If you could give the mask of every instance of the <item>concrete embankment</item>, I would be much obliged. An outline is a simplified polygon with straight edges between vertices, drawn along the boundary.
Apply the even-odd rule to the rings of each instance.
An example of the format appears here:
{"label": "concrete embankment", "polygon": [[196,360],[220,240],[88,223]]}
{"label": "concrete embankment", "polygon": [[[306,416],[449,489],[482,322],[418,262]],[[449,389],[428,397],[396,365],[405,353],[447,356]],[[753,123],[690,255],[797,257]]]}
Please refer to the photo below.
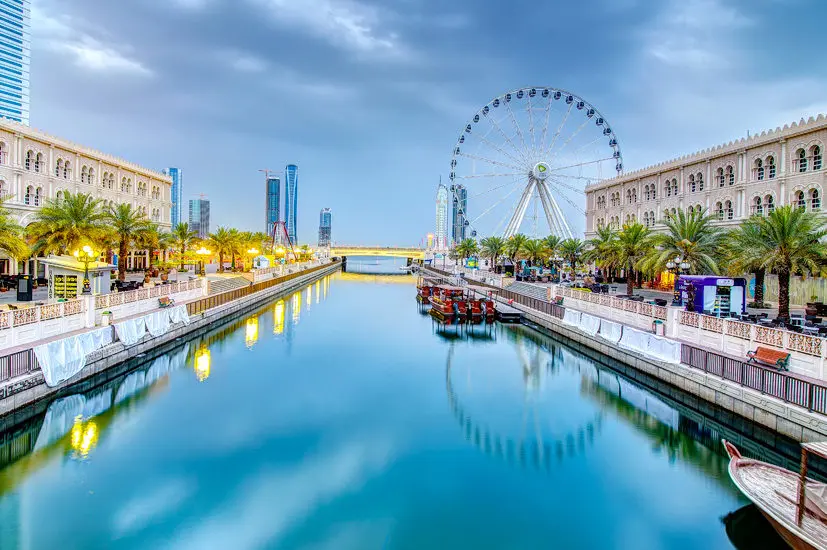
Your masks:
{"label": "concrete embankment", "polygon": [[71,379],[55,387],[48,387],[43,381],[43,374],[35,371],[25,380],[16,382],[22,389],[0,401],[0,430],[20,423],[37,414],[43,412],[51,399],[65,393],[71,386],[75,392],[78,384],[93,387],[118,376],[144,362],[165,353],[180,344],[181,340],[195,337],[255,308],[259,304],[294,291],[339,270],[341,265],[337,262],[254,293],[190,315],[190,324],[174,327],[161,336],[153,337],[148,334],[134,346],[126,347],[119,341],[89,355],[84,369]]}

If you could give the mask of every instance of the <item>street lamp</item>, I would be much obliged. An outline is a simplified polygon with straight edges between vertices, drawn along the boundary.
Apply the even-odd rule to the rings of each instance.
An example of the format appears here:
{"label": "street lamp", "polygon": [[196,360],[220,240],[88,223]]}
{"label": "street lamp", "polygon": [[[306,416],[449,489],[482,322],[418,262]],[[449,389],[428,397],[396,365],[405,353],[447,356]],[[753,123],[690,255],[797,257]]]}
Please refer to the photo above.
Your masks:
{"label": "street lamp", "polygon": [[91,285],[89,279],[88,265],[93,261],[96,256],[90,245],[86,245],[80,250],[76,249],[73,253],[73,255],[76,259],[84,264],[84,275],[82,293],[84,295],[91,295]]}
{"label": "street lamp", "polygon": [[251,261],[251,270],[253,266],[252,261],[255,256],[259,254],[259,250],[254,247],[249,248],[246,253],[252,256]]}
{"label": "street lamp", "polygon": [[199,255],[199,261],[201,276],[205,275],[204,270],[204,257],[213,254],[203,246],[195,253]]}
{"label": "street lamp", "polygon": [[691,266],[688,262],[684,261],[680,256],[676,256],[673,260],[667,261],[666,266],[670,271],[674,271],[675,277],[673,291],[673,297],[672,306],[682,306],[682,300],[681,295],[678,289],[678,280],[682,271],[688,271]]}

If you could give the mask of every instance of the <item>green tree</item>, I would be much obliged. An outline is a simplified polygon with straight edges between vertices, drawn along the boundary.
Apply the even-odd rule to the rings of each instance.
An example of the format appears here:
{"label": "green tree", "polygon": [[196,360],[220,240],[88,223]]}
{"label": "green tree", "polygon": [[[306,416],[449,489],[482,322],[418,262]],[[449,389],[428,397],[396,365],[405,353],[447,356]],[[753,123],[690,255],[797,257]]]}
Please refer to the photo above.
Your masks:
{"label": "green tree", "polygon": [[532,265],[542,265],[544,259],[548,254],[545,241],[544,239],[528,239],[523,245],[522,251],[526,258],[530,261]]}
{"label": "green tree", "polygon": [[88,194],[65,191],[61,199],[48,199],[42,208],[35,213],[33,223],[26,228],[26,232],[33,243],[32,250],[33,255],[67,254],[87,244],[99,247],[104,243],[108,232],[106,215],[100,206],[101,202]]}
{"label": "green tree", "polygon": [[733,276],[737,276],[747,272],[755,274],[755,289],[754,300],[749,306],[761,308],[768,307],[764,302],[764,290],[766,270],[764,269],[762,259],[747,251],[751,248],[751,244],[760,239],[760,224],[752,220],[747,220],[735,229],[726,233],[722,240],[722,253],[727,273]]}
{"label": "green tree", "polygon": [[587,248],[587,252],[583,255],[586,261],[593,262],[608,276],[610,271],[617,267],[618,262],[615,256],[618,233],[610,225],[605,225],[597,228],[594,237],[586,242]]}
{"label": "green tree", "polygon": [[0,198],[0,250],[15,260],[23,259],[27,257],[29,253],[29,249],[24,237],[24,232],[22,227],[12,218],[10,213],[4,206],[5,198]]}
{"label": "green tree", "polygon": [[561,255],[569,262],[572,272],[572,277],[576,276],[576,266],[581,260],[586,249],[584,242],[576,238],[568,238],[561,242],[560,249]]}
{"label": "green tree", "polygon": [[148,262],[148,268],[152,269],[154,253],[158,251],[162,253],[171,246],[173,238],[171,234],[160,230],[159,226],[154,223],[149,223],[147,227],[143,232],[139,233],[136,239],[136,244],[137,248],[149,251]]}
{"label": "green tree", "polygon": [[208,243],[214,253],[218,254],[219,260],[219,271],[224,273],[224,257],[227,255],[233,255],[237,245],[236,241],[237,237],[232,230],[221,226],[214,232],[209,235]]}
{"label": "green tree", "polygon": [[517,234],[513,235],[506,241],[505,250],[506,254],[513,263],[516,259],[523,253],[525,243],[528,241],[528,237],[523,234]]}
{"label": "green tree", "polygon": [[171,239],[173,245],[179,251],[180,257],[180,270],[183,271],[186,251],[193,244],[197,238],[197,233],[189,228],[189,226],[185,221],[176,225],[172,230]]}
{"label": "green tree", "polygon": [[151,224],[141,211],[135,209],[130,203],[122,203],[110,207],[106,214],[106,219],[110,229],[114,234],[117,241],[118,255],[118,280],[125,280],[128,252],[142,235],[151,228]]}
{"label": "green tree", "polygon": [[653,248],[643,264],[644,271],[652,273],[660,272],[666,269],[666,264],[678,257],[690,265],[690,271],[695,274],[714,273],[719,273],[717,257],[721,250],[722,234],[721,230],[712,224],[713,218],[707,215],[706,211],[695,211],[688,214],[679,209],[676,214],[668,217],[664,221],[666,231],[655,236],[653,240]]}
{"label": "green tree", "polygon": [[504,253],[506,245],[505,239],[496,236],[492,236],[481,240],[480,242],[482,255],[491,259],[491,269],[496,268],[497,262],[500,256]]}
{"label": "green tree", "polygon": [[789,287],[790,279],[793,274],[821,274],[827,257],[827,248],[822,241],[827,237],[827,223],[821,215],[799,209],[790,205],[777,208],[766,217],[752,217],[742,223],[747,226],[755,225],[742,230],[742,239],[739,243],[739,252],[745,256],[744,262],[750,265],[760,266],[767,272],[777,273],[779,284],[778,318],[789,321]]}
{"label": "green tree", "polygon": [[477,255],[479,252],[479,248],[477,243],[475,239],[470,238],[466,238],[457,245],[456,250],[459,257],[464,260],[470,257]]}
{"label": "green tree", "polygon": [[636,222],[624,226],[613,242],[613,250],[611,254],[615,259],[618,265],[622,266],[626,271],[627,285],[627,295],[632,295],[634,291],[635,271],[643,261],[652,248],[652,236],[648,228]]}

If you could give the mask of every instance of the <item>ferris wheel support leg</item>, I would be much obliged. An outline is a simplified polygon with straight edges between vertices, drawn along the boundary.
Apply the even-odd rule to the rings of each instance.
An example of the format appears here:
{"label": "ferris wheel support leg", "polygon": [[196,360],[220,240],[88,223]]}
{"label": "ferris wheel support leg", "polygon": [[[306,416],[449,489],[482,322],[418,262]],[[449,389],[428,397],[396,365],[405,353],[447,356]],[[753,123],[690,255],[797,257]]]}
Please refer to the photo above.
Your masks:
{"label": "ferris wheel support leg", "polygon": [[517,233],[522,223],[532,195],[536,182],[532,180],[527,185],[515,210],[503,236],[507,239]]}
{"label": "ferris wheel support leg", "polygon": [[558,216],[554,207],[555,203],[545,182],[538,183],[538,190],[549,227],[552,233],[562,238],[568,238],[567,226],[562,225],[565,223],[561,216]]}
{"label": "ferris wheel support leg", "polygon": [[546,191],[548,193],[551,200],[551,203],[558,216],[558,218],[565,231],[565,238],[573,238],[574,235],[561,210],[557,202],[551,194],[547,188]]}

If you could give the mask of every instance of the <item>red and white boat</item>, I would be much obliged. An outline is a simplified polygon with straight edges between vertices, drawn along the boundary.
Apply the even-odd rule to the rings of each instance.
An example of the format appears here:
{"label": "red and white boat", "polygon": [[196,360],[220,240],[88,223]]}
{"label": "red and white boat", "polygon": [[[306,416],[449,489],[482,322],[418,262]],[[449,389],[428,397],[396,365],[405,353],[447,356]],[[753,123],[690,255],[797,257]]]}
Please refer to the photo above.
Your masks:
{"label": "red and white boat", "polygon": [[745,496],[752,501],[782,538],[795,550],[827,549],[827,485],[807,477],[807,467],[809,455],[814,454],[827,460],[827,442],[807,443],[802,444],[801,472],[796,473],[765,462],[744,457],[732,443],[722,440],[730,459],[729,473],[732,480]]}
{"label": "red and white boat", "polygon": [[445,285],[440,285],[434,288],[434,292],[430,299],[431,307],[430,314],[438,320],[446,322],[461,322],[465,320],[467,312],[466,305],[464,298],[464,291],[461,287],[457,287]]}

